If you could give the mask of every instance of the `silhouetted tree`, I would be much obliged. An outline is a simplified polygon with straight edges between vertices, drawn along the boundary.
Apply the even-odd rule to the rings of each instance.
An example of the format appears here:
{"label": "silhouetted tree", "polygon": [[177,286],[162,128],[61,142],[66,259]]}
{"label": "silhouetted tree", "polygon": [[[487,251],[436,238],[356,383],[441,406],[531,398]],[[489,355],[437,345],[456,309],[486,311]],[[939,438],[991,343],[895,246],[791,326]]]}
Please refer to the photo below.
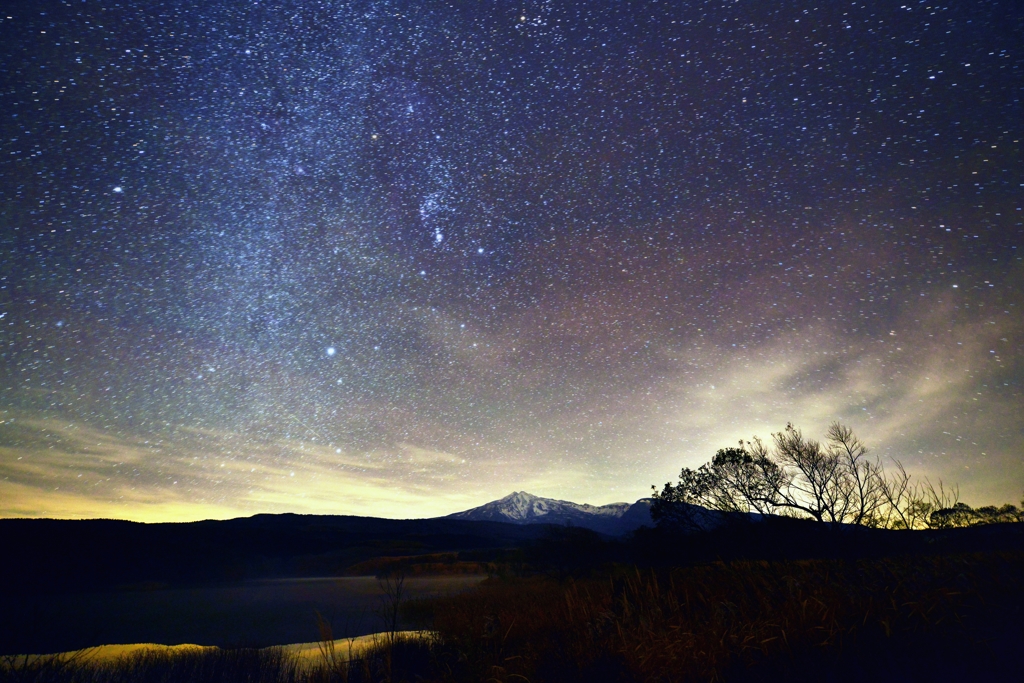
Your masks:
{"label": "silhouetted tree", "polygon": [[656,521],[666,517],[675,503],[687,503],[725,512],[791,513],[820,521],[875,525],[886,502],[885,474],[881,464],[866,458],[867,449],[848,427],[833,422],[823,443],[805,438],[791,423],[781,432],[773,434],[773,448],[757,437],[748,442],[740,442],[739,447],[718,450],[711,462],[696,470],[682,469],[678,485],[667,483],[660,493],[655,488],[652,514]]}
{"label": "silhouetted tree", "polygon": [[975,509],[961,502],[957,502],[953,505],[940,508],[931,512],[928,519],[928,527],[933,528],[958,528],[988,524],[998,523],[1019,522],[1024,521],[1024,514],[1016,505],[1006,504],[1000,507],[992,506],[986,506]]}
{"label": "silhouetted tree", "polygon": [[1012,504],[974,509],[959,500],[959,487],[946,487],[940,480],[937,487],[925,478],[915,483],[898,460],[888,472],[878,460],[867,459],[867,449],[851,429],[835,421],[829,426],[824,443],[807,438],[790,423],[783,431],[773,434],[771,447],[756,436],[749,441],[740,441],[738,447],[719,449],[710,462],[694,470],[683,467],[677,484],[666,483],[660,492],[653,486],[652,516],[656,523],[703,529],[700,508],[732,513],[780,514],[809,518],[820,522],[845,523],[894,529],[950,528],[985,524],[1024,521],[1024,510]]}
{"label": "silhouetted tree", "polygon": [[940,479],[937,487],[926,479],[915,483],[911,483],[911,477],[899,462],[895,460],[895,469],[887,472],[883,480],[883,493],[884,504],[880,509],[876,526],[894,529],[911,529],[934,528],[930,517],[936,511],[954,507],[959,504],[959,489],[955,485],[947,488]]}
{"label": "silhouetted tree", "polygon": [[773,434],[771,447],[756,436],[736,447],[719,449],[711,461],[694,470],[683,467],[677,484],[666,483],[660,492],[653,486],[652,516],[657,523],[702,528],[699,507],[722,512],[776,514],[809,518],[821,522],[842,523],[896,529],[950,528],[1002,522],[1024,522],[1024,511],[1014,505],[991,506],[975,509],[959,501],[958,487],[947,487],[940,481],[936,487],[926,479],[914,482],[898,460],[887,471],[879,460],[867,459],[867,449],[851,429],[837,422],[830,424],[824,443],[805,438],[800,430],[789,423],[783,431]]}

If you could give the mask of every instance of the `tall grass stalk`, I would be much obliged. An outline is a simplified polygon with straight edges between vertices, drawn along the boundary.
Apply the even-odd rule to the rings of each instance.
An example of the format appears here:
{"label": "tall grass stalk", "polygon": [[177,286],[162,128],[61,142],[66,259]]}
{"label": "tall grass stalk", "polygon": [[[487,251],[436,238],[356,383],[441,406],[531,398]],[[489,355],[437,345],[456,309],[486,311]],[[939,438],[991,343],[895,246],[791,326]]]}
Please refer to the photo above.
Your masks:
{"label": "tall grass stalk", "polygon": [[490,583],[473,592],[435,603],[435,628],[463,662],[461,680],[528,678],[532,681],[643,681],[814,680],[864,680],[864,676],[892,678],[895,672],[965,670],[1003,665],[1015,634],[1020,635],[1024,590],[1016,577],[1022,573],[1024,558],[1019,553],[850,561],[750,562],[724,563],[656,572],[633,569],[608,578],[559,582],[544,578]]}

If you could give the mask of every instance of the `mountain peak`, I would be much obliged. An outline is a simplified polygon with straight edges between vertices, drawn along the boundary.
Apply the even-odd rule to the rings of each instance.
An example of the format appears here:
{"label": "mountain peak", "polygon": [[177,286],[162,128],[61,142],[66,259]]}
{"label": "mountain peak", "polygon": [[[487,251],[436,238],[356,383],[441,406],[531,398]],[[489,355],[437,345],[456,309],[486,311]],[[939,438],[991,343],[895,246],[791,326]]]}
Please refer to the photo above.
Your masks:
{"label": "mountain peak", "polygon": [[645,500],[632,504],[622,502],[596,506],[540,497],[524,491],[516,491],[499,499],[473,509],[448,515],[449,518],[479,521],[497,521],[518,524],[545,523],[576,526],[610,534],[620,534],[650,523],[649,502]]}
{"label": "mountain peak", "polygon": [[498,500],[502,501],[523,500],[534,500],[539,497],[524,491],[517,491],[511,493],[504,497]]}

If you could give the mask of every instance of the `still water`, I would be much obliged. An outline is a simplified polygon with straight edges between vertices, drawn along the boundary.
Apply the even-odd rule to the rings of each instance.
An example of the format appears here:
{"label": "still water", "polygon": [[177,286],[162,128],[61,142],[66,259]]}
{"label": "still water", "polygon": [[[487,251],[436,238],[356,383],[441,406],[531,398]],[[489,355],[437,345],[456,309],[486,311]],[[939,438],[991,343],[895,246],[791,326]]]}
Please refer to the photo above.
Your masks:
{"label": "still water", "polygon": [[[227,647],[258,647],[318,640],[317,611],[331,625],[335,639],[383,631],[381,608],[384,598],[379,581],[372,577],[332,577],[254,581],[215,587],[101,592],[77,595],[32,596],[6,601],[0,634],[0,654],[58,652],[105,644],[153,642],[163,644],[191,643]],[[407,577],[404,587],[407,599],[449,594],[467,590],[483,580],[482,576]],[[400,622],[399,628],[415,626]]]}

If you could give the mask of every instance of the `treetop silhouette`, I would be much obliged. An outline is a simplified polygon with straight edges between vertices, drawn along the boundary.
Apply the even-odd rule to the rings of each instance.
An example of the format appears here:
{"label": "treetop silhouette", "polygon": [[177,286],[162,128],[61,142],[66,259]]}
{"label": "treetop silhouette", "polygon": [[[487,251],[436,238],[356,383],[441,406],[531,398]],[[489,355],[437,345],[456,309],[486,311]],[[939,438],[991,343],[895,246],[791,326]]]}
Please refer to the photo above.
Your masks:
{"label": "treetop silhouette", "polygon": [[824,442],[806,438],[800,430],[788,423],[783,431],[772,434],[771,445],[756,436],[733,447],[718,450],[711,461],[695,470],[683,467],[677,484],[666,483],[660,492],[653,486],[652,516],[657,524],[685,525],[692,520],[692,505],[723,512],[794,516],[825,522],[895,529],[948,528],[998,522],[1024,521],[1022,511],[1013,505],[974,509],[959,500],[958,487],[947,487],[940,481],[937,487],[925,478],[916,483],[897,459],[888,470],[878,458],[871,459],[863,442],[845,425],[834,421],[828,428]]}

